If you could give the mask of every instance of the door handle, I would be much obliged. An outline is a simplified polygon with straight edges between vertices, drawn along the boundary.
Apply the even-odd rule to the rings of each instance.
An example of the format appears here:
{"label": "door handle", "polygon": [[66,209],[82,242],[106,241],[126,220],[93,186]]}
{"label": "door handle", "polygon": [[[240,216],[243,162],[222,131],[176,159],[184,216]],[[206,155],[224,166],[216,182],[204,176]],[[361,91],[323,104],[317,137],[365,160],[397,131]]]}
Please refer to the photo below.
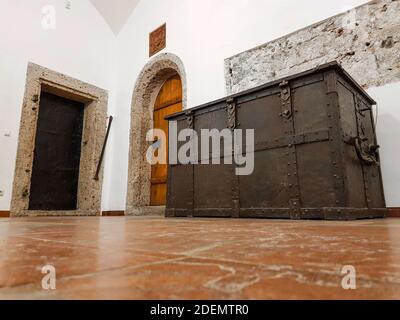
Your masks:
{"label": "door handle", "polygon": [[356,153],[359,159],[363,164],[370,165],[375,165],[379,166],[380,164],[378,160],[378,150],[380,147],[379,145],[371,144],[368,143],[368,138],[367,138],[356,137],[352,139],[354,143],[353,144],[355,148]]}

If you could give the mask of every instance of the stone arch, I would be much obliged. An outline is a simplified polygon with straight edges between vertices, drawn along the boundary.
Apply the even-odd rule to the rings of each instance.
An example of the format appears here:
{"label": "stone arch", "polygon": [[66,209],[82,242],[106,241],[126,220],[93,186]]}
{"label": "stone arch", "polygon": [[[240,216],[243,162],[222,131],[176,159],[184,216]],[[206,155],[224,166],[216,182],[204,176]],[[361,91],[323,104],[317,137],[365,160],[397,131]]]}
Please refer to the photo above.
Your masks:
{"label": "stone arch", "polygon": [[128,184],[127,192],[126,215],[145,215],[151,213],[157,213],[162,214],[165,208],[158,208],[150,207],[151,166],[146,160],[146,151],[149,145],[146,141],[146,135],[149,130],[153,128],[153,114],[154,104],[159,91],[166,80],[177,74],[180,76],[182,82],[183,106],[184,111],[187,107],[187,98],[186,75],[183,64],[179,57],[170,53],[164,53],[157,56],[147,63],[139,75],[134,88],[131,106],[131,123],[129,149]]}

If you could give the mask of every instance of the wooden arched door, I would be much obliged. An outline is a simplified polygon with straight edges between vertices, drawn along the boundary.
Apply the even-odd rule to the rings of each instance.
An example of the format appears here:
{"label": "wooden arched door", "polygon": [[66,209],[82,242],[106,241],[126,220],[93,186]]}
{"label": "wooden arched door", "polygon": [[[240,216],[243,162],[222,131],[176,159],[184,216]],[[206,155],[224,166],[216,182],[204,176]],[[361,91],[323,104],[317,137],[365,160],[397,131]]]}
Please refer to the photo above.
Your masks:
{"label": "wooden arched door", "polygon": [[[164,118],[168,115],[182,111],[182,83],[179,74],[168,79],[161,88],[154,106],[154,129],[161,129],[168,135],[168,122]],[[151,206],[161,206],[166,205],[167,187],[167,182],[168,166],[164,164],[157,164],[152,166],[151,175]],[[168,146],[168,138],[167,140],[167,148]]]}

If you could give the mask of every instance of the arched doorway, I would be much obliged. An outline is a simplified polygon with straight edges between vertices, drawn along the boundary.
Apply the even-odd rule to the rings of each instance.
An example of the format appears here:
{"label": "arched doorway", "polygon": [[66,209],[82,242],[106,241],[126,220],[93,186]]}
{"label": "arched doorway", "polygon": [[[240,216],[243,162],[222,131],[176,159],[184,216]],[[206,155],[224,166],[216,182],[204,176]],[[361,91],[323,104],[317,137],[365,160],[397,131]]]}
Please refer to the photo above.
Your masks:
{"label": "arched doorway", "polygon": [[[179,75],[174,75],[165,82],[160,90],[154,105],[153,118],[153,128],[162,130],[166,135],[168,137],[168,121],[164,119],[167,116],[182,111],[182,83]],[[152,166],[151,175],[151,185],[150,206],[165,206],[166,204],[168,166],[165,164],[156,164]],[[168,138],[167,139],[166,143],[168,151]]]}
{"label": "arched doorway", "polygon": [[[159,94],[163,95],[163,87],[169,79],[176,77],[180,79],[181,85],[181,110],[185,110],[187,98],[186,83],[186,75],[182,61],[175,55],[168,53],[162,53],[153,58],[142,70],[137,79],[133,93],[131,111],[131,120],[128,177],[126,215],[142,215],[158,213],[162,215],[165,211],[165,206],[161,205],[153,206],[151,205],[157,203],[152,201],[152,167],[148,162],[146,158],[146,153],[150,145],[146,138],[147,132],[155,127],[155,108]],[[157,108],[162,106],[161,103]]]}

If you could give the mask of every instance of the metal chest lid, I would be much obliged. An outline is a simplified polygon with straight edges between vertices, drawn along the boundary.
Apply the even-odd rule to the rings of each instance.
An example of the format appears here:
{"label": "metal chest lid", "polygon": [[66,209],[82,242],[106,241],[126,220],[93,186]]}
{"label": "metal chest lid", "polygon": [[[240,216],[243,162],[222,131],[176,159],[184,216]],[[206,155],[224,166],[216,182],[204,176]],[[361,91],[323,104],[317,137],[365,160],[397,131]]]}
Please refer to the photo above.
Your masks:
{"label": "metal chest lid", "polygon": [[178,117],[185,115],[188,111],[192,112],[200,110],[226,101],[229,99],[233,99],[249,94],[279,85],[282,81],[290,81],[323,71],[331,70],[335,70],[346,80],[353,85],[366,100],[372,105],[376,105],[375,101],[350,75],[336,60],[331,62],[327,63],[297,74],[285,77],[265,84],[257,87],[234,94],[196,107],[185,110],[181,112],[172,114],[164,118],[167,120],[172,120]]}

